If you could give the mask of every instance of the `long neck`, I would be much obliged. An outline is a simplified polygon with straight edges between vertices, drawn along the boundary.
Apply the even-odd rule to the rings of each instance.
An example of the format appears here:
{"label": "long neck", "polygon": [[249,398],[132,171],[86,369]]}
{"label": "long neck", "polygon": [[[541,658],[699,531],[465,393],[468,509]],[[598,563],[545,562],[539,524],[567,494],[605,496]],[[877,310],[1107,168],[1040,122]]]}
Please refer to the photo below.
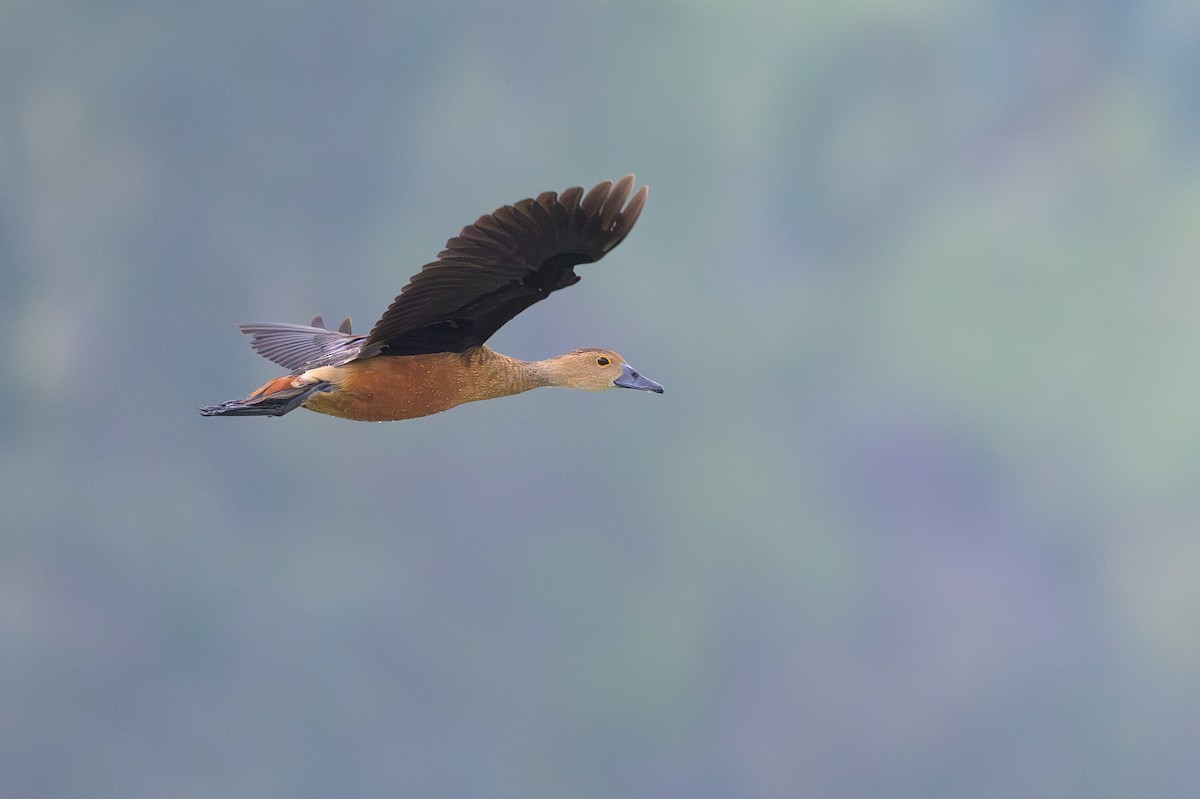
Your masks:
{"label": "long neck", "polygon": [[529,383],[528,388],[540,387],[544,386],[568,388],[574,387],[569,370],[566,370],[567,360],[572,353],[568,353],[543,360],[529,362],[519,361],[520,367]]}
{"label": "long neck", "polygon": [[554,359],[542,361],[524,361],[498,353],[486,347],[481,347],[471,360],[478,358],[476,367],[487,377],[481,380],[476,377],[476,384],[488,396],[501,396],[519,393],[540,387],[558,385],[552,364]]}

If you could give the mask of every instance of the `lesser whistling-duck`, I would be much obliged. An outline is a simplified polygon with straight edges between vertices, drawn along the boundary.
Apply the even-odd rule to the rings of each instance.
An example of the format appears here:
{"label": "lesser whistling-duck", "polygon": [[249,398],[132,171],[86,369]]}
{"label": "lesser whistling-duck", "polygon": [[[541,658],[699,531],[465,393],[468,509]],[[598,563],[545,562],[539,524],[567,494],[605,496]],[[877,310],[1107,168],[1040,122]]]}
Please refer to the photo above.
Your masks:
{"label": "lesser whistling-duck", "polygon": [[649,187],[643,187],[626,203],[636,179],[630,174],[616,182],[601,182],[585,195],[581,187],[541,194],[483,216],[447,243],[445,251],[415,274],[367,336],[352,334],[348,317],[337,330],[326,329],[319,315],[310,326],[285,324],[239,324],[258,353],[291,371],[242,399],[201,408],[205,416],[278,416],[300,407],[339,417],[364,421],[402,420],[437,413],[467,402],[509,395],[544,386],[597,390],[619,387],[663,393],[660,385],[638,374],[618,353],[602,349],[581,349],[545,360],[526,362],[497,353],[484,345],[488,338],[515,315],[552,292],[579,282],[574,266],[598,261],[629,234],[645,203]]}

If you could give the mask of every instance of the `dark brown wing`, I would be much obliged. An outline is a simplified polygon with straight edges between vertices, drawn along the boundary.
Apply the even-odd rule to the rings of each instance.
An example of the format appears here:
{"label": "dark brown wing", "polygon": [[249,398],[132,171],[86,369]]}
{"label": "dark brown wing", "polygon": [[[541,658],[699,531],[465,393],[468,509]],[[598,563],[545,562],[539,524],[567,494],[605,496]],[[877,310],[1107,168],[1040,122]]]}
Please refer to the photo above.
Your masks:
{"label": "dark brown wing", "polygon": [[486,341],[500,327],[530,305],[579,280],[573,269],[576,265],[597,261],[624,239],[638,218],[649,191],[644,186],[625,204],[636,179],[630,174],[615,183],[602,182],[585,195],[580,187],[568,188],[561,195],[551,192],[501,208],[463,229],[459,236],[451,239],[435,261],[424,266],[409,282],[368,335],[359,357],[462,351]]}

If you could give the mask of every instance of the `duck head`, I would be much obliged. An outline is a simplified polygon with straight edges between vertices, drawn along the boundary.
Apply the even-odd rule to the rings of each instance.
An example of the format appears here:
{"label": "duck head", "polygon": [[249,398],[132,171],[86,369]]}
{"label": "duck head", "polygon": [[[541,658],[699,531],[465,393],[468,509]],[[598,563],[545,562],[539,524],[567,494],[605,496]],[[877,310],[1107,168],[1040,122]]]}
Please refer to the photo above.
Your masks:
{"label": "duck head", "polygon": [[585,390],[604,390],[612,388],[625,388],[663,393],[663,386],[641,375],[618,354],[610,350],[589,348],[573,351],[544,362],[552,376],[554,385]]}

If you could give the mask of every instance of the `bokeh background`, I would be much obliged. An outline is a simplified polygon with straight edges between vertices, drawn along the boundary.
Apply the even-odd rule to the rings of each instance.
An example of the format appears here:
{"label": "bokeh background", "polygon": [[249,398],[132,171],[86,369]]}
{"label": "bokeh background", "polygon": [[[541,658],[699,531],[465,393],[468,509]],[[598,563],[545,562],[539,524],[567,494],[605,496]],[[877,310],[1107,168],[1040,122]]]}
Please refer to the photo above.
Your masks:
{"label": "bokeh background", "polygon": [[[0,438],[0,794],[13,797],[1193,797],[1200,791],[1200,13],[1196,2],[514,2],[13,2],[0,6],[0,333],[4,396]],[[583,345],[610,346],[667,388],[665,395],[539,391],[403,423],[368,425],[297,412],[284,419],[202,419],[197,406],[242,396],[279,371],[252,353],[234,322],[353,318],[362,330],[458,228],[505,202],[631,172],[653,187],[645,214],[628,240],[573,288],[526,312],[491,341],[502,352],[535,359]]]}

